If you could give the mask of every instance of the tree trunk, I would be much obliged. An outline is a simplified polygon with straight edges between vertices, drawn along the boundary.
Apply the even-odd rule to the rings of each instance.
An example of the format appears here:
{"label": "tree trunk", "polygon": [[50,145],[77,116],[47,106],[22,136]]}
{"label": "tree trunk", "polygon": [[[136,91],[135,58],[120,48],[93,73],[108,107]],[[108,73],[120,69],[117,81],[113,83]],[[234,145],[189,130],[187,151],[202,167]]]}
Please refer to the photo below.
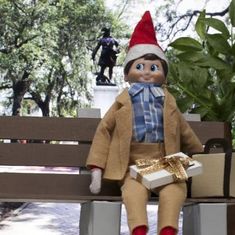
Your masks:
{"label": "tree trunk", "polygon": [[50,115],[50,107],[51,93],[48,93],[46,96],[45,100],[43,101],[41,96],[40,93],[34,92],[35,91],[30,91],[31,97],[32,95],[32,101],[33,99],[38,106],[42,112],[42,115],[45,116],[49,117]]}
{"label": "tree trunk", "polygon": [[[14,116],[18,115],[21,108],[21,104],[25,94],[29,89],[31,82],[32,81],[26,80],[20,80],[13,83],[13,100],[12,115]],[[28,77],[29,75],[26,71],[24,75]]]}
{"label": "tree trunk", "polygon": [[39,106],[42,112],[42,115],[45,116],[49,117],[50,113],[49,102],[45,102],[45,101],[41,103],[40,106]]}

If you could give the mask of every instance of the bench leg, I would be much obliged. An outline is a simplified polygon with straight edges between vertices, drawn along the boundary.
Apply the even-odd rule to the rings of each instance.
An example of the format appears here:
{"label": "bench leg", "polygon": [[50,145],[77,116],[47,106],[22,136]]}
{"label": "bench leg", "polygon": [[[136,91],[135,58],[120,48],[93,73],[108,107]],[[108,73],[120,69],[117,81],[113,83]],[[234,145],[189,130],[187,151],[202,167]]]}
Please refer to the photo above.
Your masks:
{"label": "bench leg", "polygon": [[235,235],[235,204],[221,203],[199,203],[197,204],[188,205],[183,208],[183,235]]}
{"label": "bench leg", "polygon": [[86,202],[81,204],[80,223],[79,228],[80,226],[80,235],[120,235],[120,230],[121,208],[121,202],[114,202],[98,201],[94,201],[92,202]]}

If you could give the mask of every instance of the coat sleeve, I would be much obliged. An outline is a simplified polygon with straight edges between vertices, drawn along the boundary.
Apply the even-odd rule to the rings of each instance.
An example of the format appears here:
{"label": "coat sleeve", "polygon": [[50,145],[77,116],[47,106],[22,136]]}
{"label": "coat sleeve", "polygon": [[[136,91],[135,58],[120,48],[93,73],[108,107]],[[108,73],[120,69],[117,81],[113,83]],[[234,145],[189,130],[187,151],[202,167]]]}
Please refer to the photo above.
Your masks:
{"label": "coat sleeve", "polygon": [[109,148],[113,131],[116,123],[115,122],[115,115],[114,115],[117,109],[118,104],[115,102],[108,111],[105,115],[101,121],[98,126],[94,137],[92,143],[86,164],[89,169],[91,165],[92,166],[95,166],[104,169],[106,165],[107,158],[109,153]]}
{"label": "coat sleeve", "polygon": [[179,114],[180,120],[180,129],[181,147],[182,151],[185,152],[190,153],[201,152],[203,151],[203,147],[200,141],[188,123],[184,118],[182,114],[179,110],[177,110]]}

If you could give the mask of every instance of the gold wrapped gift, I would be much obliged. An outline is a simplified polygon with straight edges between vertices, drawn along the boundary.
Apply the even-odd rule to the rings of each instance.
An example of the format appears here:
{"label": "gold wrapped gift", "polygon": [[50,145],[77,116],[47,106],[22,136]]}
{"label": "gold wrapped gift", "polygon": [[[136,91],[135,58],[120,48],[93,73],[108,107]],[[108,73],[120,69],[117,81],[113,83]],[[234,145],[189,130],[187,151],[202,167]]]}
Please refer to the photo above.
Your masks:
{"label": "gold wrapped gift", "polygon": [[198,161],[193,160],[183,153],[179,152],[180,153],[173,154],[160,159],[152,159],[148,160],[142,159],[136,161],[136,165],[130,166],[130,175],[137,180],[147,187],[148,189],[152,189],[163,185],[178,181],[184,181],[188,179],[188,177],[194,176],[202,173],[202,166]]}

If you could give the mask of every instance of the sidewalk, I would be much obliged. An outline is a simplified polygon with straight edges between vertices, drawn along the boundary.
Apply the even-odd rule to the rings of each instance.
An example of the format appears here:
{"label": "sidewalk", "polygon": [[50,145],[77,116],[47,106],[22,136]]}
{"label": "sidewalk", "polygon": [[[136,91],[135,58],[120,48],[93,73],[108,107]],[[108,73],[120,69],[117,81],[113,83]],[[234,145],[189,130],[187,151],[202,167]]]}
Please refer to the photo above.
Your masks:
{"label": "sidewalk", "polygon": [[[79,235],[79,224],[80,208],[80,204],[70,203],[72,204],[64,203],[30,203],[25,207],[18,210],[10,217],[0,222],[0,234],[3,235],[56,235]],[[157,206],[152,206],[148,206],[150,230],[148,235],[156,235]],[[120,235],[129,235],[128,229],[126,221],[126,213],[124,207],[122,207],[121,230]],[[179,235],[182,234],[180,230]],[[180,227],[181,230],[181,224]]]}

